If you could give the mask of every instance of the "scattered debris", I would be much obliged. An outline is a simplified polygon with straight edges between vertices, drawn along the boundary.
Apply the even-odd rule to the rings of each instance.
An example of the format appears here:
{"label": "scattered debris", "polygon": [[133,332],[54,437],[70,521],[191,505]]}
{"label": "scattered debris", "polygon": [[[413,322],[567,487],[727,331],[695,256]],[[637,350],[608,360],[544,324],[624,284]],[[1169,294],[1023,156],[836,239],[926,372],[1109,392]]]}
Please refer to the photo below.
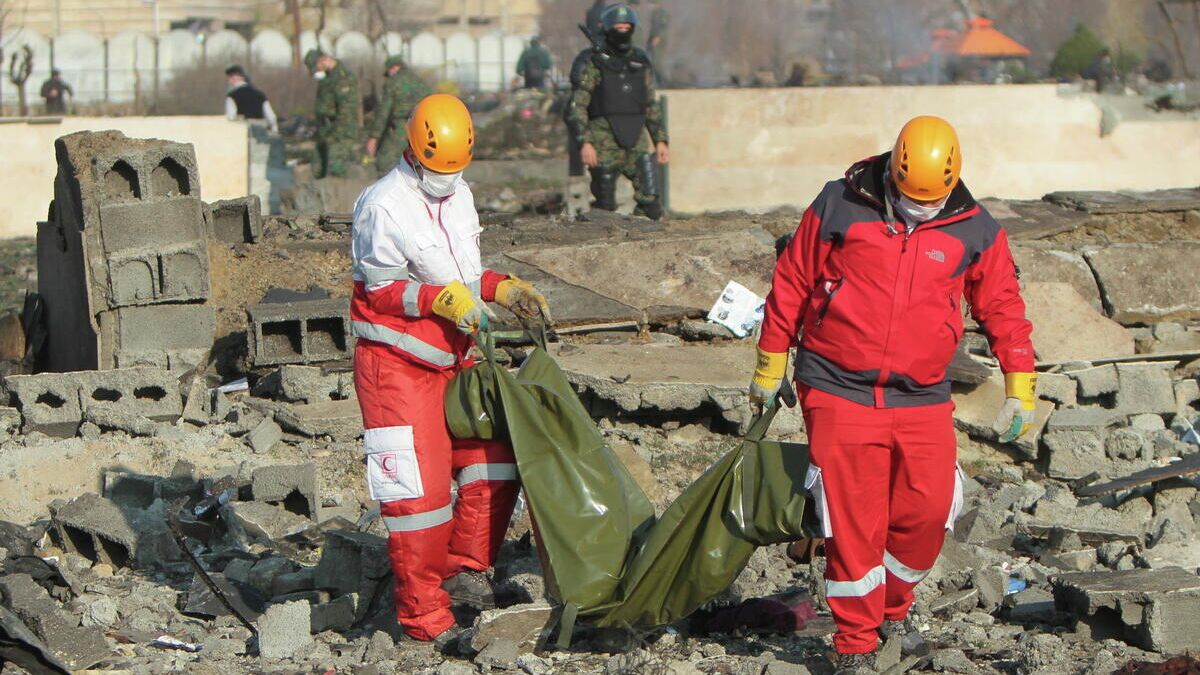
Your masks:
{"label": "scattered debris", "polygon": [[[396,623],[386,531],[362,484],[362,420],[354,389],[348,311],[347,215],[263,217],[256,197],[203,204],[190,147],[105,133],[69,136],[61,141],[55,210],[39,230],[39,300],[29,314],[36,375],[19,362],[6,369],[0,425],[0,507],[11,522],[0,525],[0,656],[36,673],[102,666],[134,672],[191,671],[199,658],[216,672],[557,672],[786,673],[829,672],[828,637],[833,629],[823,591],[820,546],[803,547],[804,564],[789,557],[787,544],[760,548],[728,591],[691,619],[643,635],[576,624],[571,651],[553,651],[560,610],[544,601],[555,581],[537,558],[528,510],[518,509],[493,572],[500,608],[459,617],[468,628],[452,657],[402,637]],[[883,659],[897,670],[1040,672],[1147,672],[1197,644],[1200,487],[1200,307],[1196,302],[1195,241],[1145,239],[1146,229],[1118,228],[1125,216],[1193,218],[1195,190],[1155,194],[1066,194],[1042,202],[988,202],[1014,239],[1041,371],[1036,425],[1016,446],[997,446],[991,423],[1006,394],[981,328],[971,322],[949,369],[964,473],[964,509],[933,570],[918,589],[913,616],[931,651],[913,660],[890,643]],[[547,293],[560,321],[551,349],[622,463],[660,512],[734,443],[751,418],[745,390],[754,361],[753,322],[705,314],[738,281],[756,311],[768,289],[776,238],[795,229],[795,213],[682,217],[665,224],[608,213],[586,213],[571,222],[535,213],[562,200],[543,184],[527,193],[511,178],[546,167],[499,165],[480,168],[498,178],[481,235],[486,265],[530,280]],[[514,366],[525,358],[525,325],[503,317],[496,332]],[[806,438],[800,410],[783,410],[771,433],[795,442]],[[503,126],[527,109],[544,117],[541,97],[494,116]],[[345,181],[319,186],[325,203],[358,190]]]}

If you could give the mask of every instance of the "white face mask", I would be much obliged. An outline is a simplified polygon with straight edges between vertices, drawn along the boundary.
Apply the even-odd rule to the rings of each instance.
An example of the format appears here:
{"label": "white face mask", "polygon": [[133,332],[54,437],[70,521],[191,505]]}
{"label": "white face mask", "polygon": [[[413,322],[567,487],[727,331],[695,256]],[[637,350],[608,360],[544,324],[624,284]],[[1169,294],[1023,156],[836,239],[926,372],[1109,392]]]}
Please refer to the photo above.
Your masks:
{"label": "white face mask", "polygon": [[904,217],[906,221],[913,223],[924,223],[934,218],[944,208],[947,198],[925,205],[920,204],[901,194],[896,202],[897,208]]}
{"label": "white face mask", "polygon": [[440,198],[448,197],[454,194],[459,179],[462,175],[462,171],[450,174],[436,173],[422,168],[418,170],[421,189],[431,197]]}
{"label": "white face mask", "polygon": [[316,71],[313,75],[314,79],[319,81],[325,79],[326,75],[325,71]]}

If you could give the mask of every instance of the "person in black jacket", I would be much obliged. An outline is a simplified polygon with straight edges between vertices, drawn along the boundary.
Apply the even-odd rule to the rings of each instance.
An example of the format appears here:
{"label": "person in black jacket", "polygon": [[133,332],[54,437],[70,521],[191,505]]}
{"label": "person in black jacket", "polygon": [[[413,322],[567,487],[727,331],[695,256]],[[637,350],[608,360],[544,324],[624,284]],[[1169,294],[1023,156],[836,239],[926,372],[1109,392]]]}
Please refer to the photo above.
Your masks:
{"label": "person in black jacket", "polygon": [[231,65],[225,72],[228,87],[225,102],[226,117],[231,120],[242,118],[249,120],[265,120],[271,133],[278,133],[278,119],[267,97],[262,91],[251,85],[241,65]]}

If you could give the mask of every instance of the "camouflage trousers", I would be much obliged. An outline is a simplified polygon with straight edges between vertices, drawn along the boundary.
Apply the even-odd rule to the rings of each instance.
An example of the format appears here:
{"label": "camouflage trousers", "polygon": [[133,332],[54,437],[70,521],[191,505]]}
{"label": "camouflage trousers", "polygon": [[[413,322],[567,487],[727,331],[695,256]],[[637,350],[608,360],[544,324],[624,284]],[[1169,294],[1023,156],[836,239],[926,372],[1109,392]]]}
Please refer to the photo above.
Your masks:
{"label": "camouflage trousers", "polygon": [[633,183],[635,200],[640,206],[644,206],[657,203],[660,195],[657,165],[647,142],[643,140],[633,149],[622,148],[613,137],[606,135],[597,135],[595,145],[599,165],[591,169],[593,194],[596,199],[596,208],[616,210],[615,193],[617,176],[623,175]]}
{"label": "camouflage trousers", "polygon": [[354,165],[359,156],[357,141],[332,140],[328,141],[318,139],[313,160],[313,178],[338,177],[346,177],[350,167]]}
{"label": "camouflage trousers", "polygon": [[383,136],[379,143],[375,160],[375,165],[378,175],[382,176],[391,170],[400,160],[408,145],[407,137],[402,134],[388,131]]}

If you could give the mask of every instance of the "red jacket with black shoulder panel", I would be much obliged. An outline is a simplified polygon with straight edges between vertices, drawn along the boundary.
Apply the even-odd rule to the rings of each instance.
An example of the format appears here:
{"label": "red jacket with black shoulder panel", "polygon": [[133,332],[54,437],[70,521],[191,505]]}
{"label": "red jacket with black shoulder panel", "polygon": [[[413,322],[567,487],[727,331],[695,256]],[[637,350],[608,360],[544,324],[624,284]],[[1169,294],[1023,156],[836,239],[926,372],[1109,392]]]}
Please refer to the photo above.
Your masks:
{"label": "red jacket with black shoulder panel", "polygon": [[800,383],[869,406],[884,408],[928,405],[950,400],[950,384],[945,372],[963,334],[961,302],[965,296],[972,314],[984,330],[1004,372],[1034,372],[1034,355],[1017,273],[1005,231],[972,196],[960,180],[940,214],[906,233],[902,221],[889,228],[886,203],[887,154],[857,162],[842,179],[828,183],[805,213],[795,235],[777,262],[759,344],[765,352],[786,352],[800,337],[795,376]]}

